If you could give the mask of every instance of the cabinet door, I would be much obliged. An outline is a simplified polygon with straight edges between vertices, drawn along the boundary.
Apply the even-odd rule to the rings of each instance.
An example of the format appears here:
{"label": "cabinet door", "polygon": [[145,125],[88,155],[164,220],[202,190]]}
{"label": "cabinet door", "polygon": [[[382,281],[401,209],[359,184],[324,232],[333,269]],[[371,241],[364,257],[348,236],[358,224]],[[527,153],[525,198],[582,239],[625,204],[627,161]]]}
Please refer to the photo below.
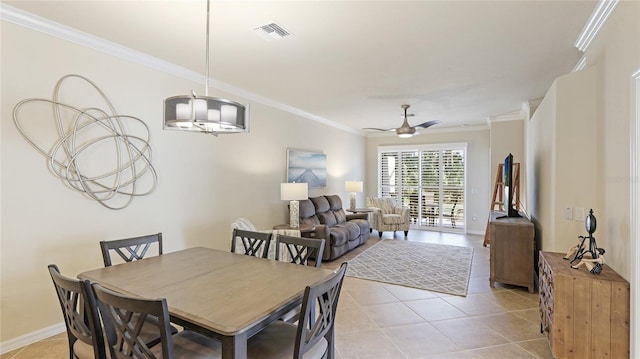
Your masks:
{"label": "cabinet door", "polygon": [[534,253],[532,227],[530,226],[520,226],[492,224],[492,239],[491,250],[494,257],[491,261],[495,261],[494,272],[496,281],[505,280],[512,284],[529,285],[533,277],[533,259]]}

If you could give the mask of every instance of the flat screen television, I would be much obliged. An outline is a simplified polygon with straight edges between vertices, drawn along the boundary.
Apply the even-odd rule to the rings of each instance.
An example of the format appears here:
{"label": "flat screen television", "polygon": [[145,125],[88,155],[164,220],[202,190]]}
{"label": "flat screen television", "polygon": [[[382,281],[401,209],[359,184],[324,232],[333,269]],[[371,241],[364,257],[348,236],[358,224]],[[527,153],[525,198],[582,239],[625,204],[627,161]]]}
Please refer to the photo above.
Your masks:
{"label": "flat screen television", "polygon": [[503,185],[504,189],[503,200],[503,206],[505,210],[505,217],[520,217],[518,210],[514,208],[513,199],[513,156],[510,152],[509,155],[505,158],[504,162],[503,171]]}

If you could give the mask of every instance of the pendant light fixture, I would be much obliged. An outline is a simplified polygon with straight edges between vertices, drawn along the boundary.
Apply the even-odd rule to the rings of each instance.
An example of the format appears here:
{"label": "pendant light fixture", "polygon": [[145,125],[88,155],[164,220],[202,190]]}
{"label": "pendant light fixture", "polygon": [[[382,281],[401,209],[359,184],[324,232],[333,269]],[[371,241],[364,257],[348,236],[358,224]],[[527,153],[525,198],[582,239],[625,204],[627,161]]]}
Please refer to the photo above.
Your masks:
{"label": "pendant light fixture", "polygon": [[193,90],[191,95],[174,96],[165,99],[164,114],[164,129],[171,130],[177,130],[207,133],[215,135],[229,133],[249,132],[248,106],[229,100],[208,96],[209,82],[209,36],[210,0],[207,0],[206,46],[205,69],[205,96],[197,96]]}

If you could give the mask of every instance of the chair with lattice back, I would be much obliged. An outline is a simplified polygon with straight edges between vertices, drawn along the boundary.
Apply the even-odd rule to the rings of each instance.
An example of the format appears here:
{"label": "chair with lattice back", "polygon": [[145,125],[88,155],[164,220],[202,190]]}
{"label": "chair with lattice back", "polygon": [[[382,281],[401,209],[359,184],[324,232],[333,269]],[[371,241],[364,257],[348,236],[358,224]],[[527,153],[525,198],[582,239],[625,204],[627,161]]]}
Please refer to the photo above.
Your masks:
{"label": "chair with lattice back", "polygon": [[[277,235],[276,240],[276,260],[280,260],[285,258],[288,262],[297,264],[306,265],[311,261],[313,262],[315,267],[320,267],[325,245],[325,239],[308,238],[282,235]],[[285,249],[286,253],[280,253]]]}
{"label": "chair with lattice back", "polygon": [[[272,233],[259,232],[243,230],[235,228],[233,231],[231,247],[231,252],[248,255],[256,257],[267,258],[272,237]],[[239,248],[243,252],[237,252]]]}
{"label": "chair with lattice back", "polygon": [[162,255],[163,251],[162,247],[162,233],[155,234],[117,240],[107,241],[101,241],[100,243],[105,267],[112,266],[111,252],[115,252],[126,262],[130,262],[134,260],[138,260],[144,258],[150,248],[157,244],[157,249],[158,255]]}
{"label": "chair with lattice back", "polygon": [[[346,261],[331,277],[324,281],[315,285],[306,287],[303,299],[301,316],[297,325],[283,321],[275,321],[249,339],[247,353],[247,359],[267,359],[288,357],[309,359],[333,357],[334,347],[334,333],[336,310],[343,281],[347,268]],[[314,303],[319,309],[314,310]],[[315,319],[311,325],[311,318]]]}
{"label": "chair with lattice back", "polygon": [[[321,238],[311,238],[280,235],[276,235],[276,260],[283,260],[288,262],[307,266],[311,260],[318,269],[321,265],[323,253],[325,245],[325,240]],[[299,319],[301,308],[299,307],[293,309],[281,317],[280,319],[293,323]],[[282,250],[286,250],[285,253],[281,253]],[[311,322],[313,326],[313,317]]]}
{"label": "chair with lattice back", "polygon": [[[168,359],[175,358],[221,358],[221,343],[190,330],[185,330],[172,335],[166,298],[156,299],[148,299],[123,295],[104,288],[96,283],[91,286],[101,308],[101,314],[112,322],[115,329],[116,338],[112,348],[115,358],[134,358],[145,359],[164,358]],[[160,343],[156,345],[149,345],[142,334],[142,328],[149,325],[149,317],[154,318],[153,322],[160,334]]]}
{"label": "chair with lattice back", "polygon": [[107,355],[100,318],[98,314],[96,303],[88,281],[81,281],[63,276],[56,265],[52,264],[48,266],[50,275],[53,281],[65,321],[69,346],[70,359],[83,359],[88,358],[106,359]]}

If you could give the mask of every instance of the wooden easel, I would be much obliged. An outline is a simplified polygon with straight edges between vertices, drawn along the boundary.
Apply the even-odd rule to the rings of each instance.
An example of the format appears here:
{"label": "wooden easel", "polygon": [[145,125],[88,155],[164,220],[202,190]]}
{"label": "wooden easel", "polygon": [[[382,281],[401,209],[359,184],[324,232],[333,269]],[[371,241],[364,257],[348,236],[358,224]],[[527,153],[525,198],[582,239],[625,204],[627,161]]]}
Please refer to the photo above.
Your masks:
{"label": "wooden easel", "polygon": [[[494,211],[497,204],[499,210],[504,212],[503,197],[504,190],[503,175],[504,164],[499,162],[497,170],[490,211]],[[520,163],[514,163],[512,172],[513,200],[516,210],[519,210],[520,200],[519,201],[520,190],[519,186],[520,182]],[[483,244],[485,247],[490,244],[489,221],[488,219]]]}

